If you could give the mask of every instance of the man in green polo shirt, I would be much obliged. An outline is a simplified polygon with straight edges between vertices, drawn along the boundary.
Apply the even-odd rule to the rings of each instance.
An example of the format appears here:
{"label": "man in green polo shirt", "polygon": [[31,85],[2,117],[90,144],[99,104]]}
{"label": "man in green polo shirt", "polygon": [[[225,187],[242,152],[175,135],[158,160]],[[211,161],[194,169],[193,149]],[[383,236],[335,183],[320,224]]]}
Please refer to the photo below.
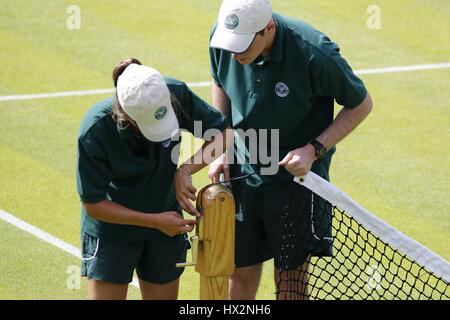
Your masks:
{"label": "man in green polo shirt", "polygon": [[[178,292],[179,278],[184,268],[176,268],[176,263],[186,261],[187,240],[186,233],[192,230],[196,220],[183,219],[180,207],[194,214],[200,214],[190,204],[189,199],[195,200],[195,189],[192,184],[191,175],[207,165],[203,147],[192,157],[203,161],[187,161],[177,170],[179,151],[179,128],[185,129],[202,138],[207,129],[216,129],[214,140],[206,142],[210,149],[218,152],[217,156],[223,153],[223,131],[228,126],[224,116],[193,93],[183,82],[163,76],[154,69],[141,65],[137,59],[128,59],[121,62],[113,71],[114,84],[117,88],[115,98],[105,100],[97,104],[87,112],[82,122],[78,139],[77,188],[82,204],[81,238],[82,242],[82,275],[89,278],[89,298],[94,299],[125,299],[128,286],[136,269],[143,299],[176,299]],[[201,121],[203,131],[195,130],[194,121]]]}
{"label": "man in green polo shirt", "polygon": [[[222,171],[226,177],[247,174],[252,174],[247,179],[237,181],[232,185],[237,200],[236,253],[236,268],[230,284],[230,295],[232,299],[254,299],[258,288],[263,262],[275,257],[275,279],[278,285],[278,299],[308,298],[304,284],[298,283],[300,293],[288,296],[282,292],[292,291],[282,285],[281,277],[307,277],[307,262],[310,256],[332,256],[331,210],[305,189],[292,181],[294,177],[306,175],[310,170],[327,179],[332,156],[335,151],[335,145],[360,124],[369,113],[372,107],[371,99],[363,83],[355,74],[339,52],[339,47],[325,35],[302,21],[273,13],[269,0],[224,0],[220,10],[218,20],[211,33],[210,50],[211,70],[214,81],[212,91],[213,105],[229,117],[234,130],[244,132],[252,129],[267,130],[279,138],[279,147],[276,151],[271,140],[258,141],[258,147],[272,151],[272,160],[278,162],[279,168],[275,174],[267,175],[262,172],[266,165],[260,160],[252,161],[252,143],[242,135],[236,135],[234,157],[220,157],[211,166],[209,174],[214,182]],[[285,221],[280,221],[289,214],[300,224],[294,228],[294,240],[286,242],[291,235],[286,234]],[[287,263],[282,263],[282,252],[287,244],[297,251]],[[343,107],[334,120],[334,100]],[[297,270],[297,273],[283,273],[283,270]],[[300,202],[295,199],[308,199]]]}

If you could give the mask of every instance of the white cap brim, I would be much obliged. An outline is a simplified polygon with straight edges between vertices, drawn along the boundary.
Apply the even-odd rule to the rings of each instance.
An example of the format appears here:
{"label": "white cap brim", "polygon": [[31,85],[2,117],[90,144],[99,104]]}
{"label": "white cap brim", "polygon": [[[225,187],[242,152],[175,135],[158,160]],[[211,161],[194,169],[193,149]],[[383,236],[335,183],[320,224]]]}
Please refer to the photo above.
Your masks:
{"label": "white cap brim", "polygon": [[241,34],[229,31],[228,29],[218,26],[215,31],[211,39],[210,43],[210,47],[224,50],[239,54],[245,52],[251,45],[253,41],[256,36],[256,33],[245,34]]}

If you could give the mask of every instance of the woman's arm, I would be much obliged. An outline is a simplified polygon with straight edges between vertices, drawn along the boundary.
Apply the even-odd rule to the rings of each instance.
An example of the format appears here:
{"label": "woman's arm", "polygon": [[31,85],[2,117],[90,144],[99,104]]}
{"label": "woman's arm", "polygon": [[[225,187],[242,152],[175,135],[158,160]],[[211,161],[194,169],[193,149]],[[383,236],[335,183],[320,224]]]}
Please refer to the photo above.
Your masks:
{"label": "woman's arm", "polygon": [[155,228],[170,236],[173,236],[181,233],[190,232],[193,228],[195,221],[193,220],[186,220],[182,218],[179,213],[172,211],[165,212],[154,214],[144,213],[130,209],[112,201],[107,200],[103,200],[96,203],[83,203],[88,215],[97,220],[115,224],[132,225],[150,228]]}
{"label": "woman's arm", "polygon": [[224,153],[225,151],[233,145],[234,137],[234,132],[231,128],[227,128],[220,133],[213,137],[210,141],[206,141],[198,151],[180,166],[185,168],[192,174],[196,173],[211,163]]}
{"label": "woman's arm", "polygon": [[202,146],[192,157],[185,161],[175,173],[175,188],[177,199],[183,209],[190,214],[200,216],[200,214],[190,202],[189,199],[195,201],[196,198],[195,193],[197,192],[196,188],[192,185],[192,180],[191,176],[212,162],[224,153],[229,147],[233,145],[233,140],[234,134],[232,129],[227,128],[215,136],[209,141],[205,142]]}

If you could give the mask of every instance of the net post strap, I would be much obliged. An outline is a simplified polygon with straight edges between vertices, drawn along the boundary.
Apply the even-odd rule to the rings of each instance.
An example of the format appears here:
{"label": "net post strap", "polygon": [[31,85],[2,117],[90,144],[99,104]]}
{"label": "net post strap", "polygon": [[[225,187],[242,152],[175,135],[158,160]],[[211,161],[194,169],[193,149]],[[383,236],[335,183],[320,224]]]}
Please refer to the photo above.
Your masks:
{"label": "net post strap", "polygon": [[428,270],[449,283],[450,281],[450,264],[444,259],[416,241],[410,238],[377,217],[369,211],[355,202],[351,197],[313,172],[309,172],[306,176],[294,178],[294,181],[304,186],[312,191],[338,208],[343,210],[370,231],[377,237],[387,243],[393,248],[408,256]]}

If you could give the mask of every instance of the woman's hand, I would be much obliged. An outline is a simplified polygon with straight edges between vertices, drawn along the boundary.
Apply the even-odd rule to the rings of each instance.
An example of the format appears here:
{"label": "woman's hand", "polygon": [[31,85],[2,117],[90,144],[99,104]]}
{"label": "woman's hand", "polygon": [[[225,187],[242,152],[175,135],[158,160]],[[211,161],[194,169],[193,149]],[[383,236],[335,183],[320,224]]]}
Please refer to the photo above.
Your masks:
{"label": "woman's hand", "polygon": [[155,216],[156,220],[155,227],[167,235],[172,237],[178,234],[186,233],[192,231],[196,222],[195,220],[189,220],[185,219],[178,213],[174,211],[169,211],[167,212],[163,212]]}
{"label": "woman's hand", "polygon": [[227,160],[227,154],[225,153],[218,158],[213,162],[210,164],[210,168],[208,173],[208,177],[211,179],[212,183],[216,183],[220,182],[220,174],[223,173],[224,175],[224,180],[227,181],[230,179],[230,172],[229,165],[226,160]]}
{"label": "woman's hand", "polygon": [[189,200],[196,201],[196,195],[197,189],[193,186],[192,181],[192,177],[190,171],[186,167],[182,165],[175,173],[174,181],[176,197],[182,209],[192,215],[197,216],[201,216],[200,212],[198,212]]}

